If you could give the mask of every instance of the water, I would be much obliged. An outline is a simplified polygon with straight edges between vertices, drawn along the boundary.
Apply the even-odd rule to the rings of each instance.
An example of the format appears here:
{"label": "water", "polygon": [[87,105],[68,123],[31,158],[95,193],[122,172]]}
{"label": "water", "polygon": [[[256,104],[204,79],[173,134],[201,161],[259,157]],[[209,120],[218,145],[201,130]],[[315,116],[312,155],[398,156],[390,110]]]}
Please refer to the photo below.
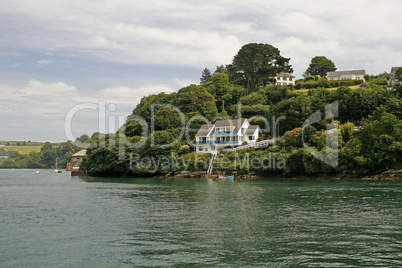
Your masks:
{"label": "water", "polygon": [[33,170],[0,170],[0,267],[128,267],[189,266],[240,267],[402,267],[402,181],[320,181],[268,180],[224,182],[209,180],[119,179],[89,179],[71,178],[69,173],[52,174],[50,170],[42,170],[40,175],[32,175]]}

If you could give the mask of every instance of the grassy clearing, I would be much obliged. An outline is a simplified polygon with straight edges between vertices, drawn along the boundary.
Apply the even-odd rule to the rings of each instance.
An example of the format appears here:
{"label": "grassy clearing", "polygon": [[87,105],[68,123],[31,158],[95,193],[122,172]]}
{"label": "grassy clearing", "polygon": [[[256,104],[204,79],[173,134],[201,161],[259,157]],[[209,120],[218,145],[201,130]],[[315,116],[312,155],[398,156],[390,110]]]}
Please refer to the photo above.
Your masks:
{"label": "grassy clearing", "polygon": [[40,152],[41,148],[43,147],[44,143],[38,142],[25,142],[25,145],[23,141],[0,141],[0,145],[1,144],[6,146],[1,148],[3,148],[7,151],[16,151],[19,153],[24,155],[33,152]]}
{"label": "grassy clearing", "polygon": [[[297,92],[304,93],[309,93],[307,92],[311,89],[299,89],[295,91]],[[358,89],[359,87],[359,85],[354,85],[356,86],[348,86],[349,88],[354,89]],[[335,87],[331,88],[325,88],[328,90],[337,90],[338,88],[339,87]]]}

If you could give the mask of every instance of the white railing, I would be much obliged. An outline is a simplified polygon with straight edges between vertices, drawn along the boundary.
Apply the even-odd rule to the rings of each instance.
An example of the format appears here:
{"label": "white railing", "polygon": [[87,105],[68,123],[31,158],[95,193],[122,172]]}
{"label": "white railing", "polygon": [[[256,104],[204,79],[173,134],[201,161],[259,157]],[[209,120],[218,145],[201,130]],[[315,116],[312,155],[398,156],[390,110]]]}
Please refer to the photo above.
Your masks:
{"label": "white railing", "polygon": [[213,166],[214,161],[217,155],[215,152],[213,155],[212,153],[212,157],[210,162],[209,167],[207,171],[207,175],[211,175],[212,174]]}
{"label": "white railing", "polygon": [[258,142],[253,143],[245,145],[239,146],[235,148],[226,149],[222,152],[231,153],[229,152],[234,152],[245,149],[249,150],[250,149],[257,149],[269,147],[271,145],[275,144],[275,139],[268,139],[270,140],[265,140]]}

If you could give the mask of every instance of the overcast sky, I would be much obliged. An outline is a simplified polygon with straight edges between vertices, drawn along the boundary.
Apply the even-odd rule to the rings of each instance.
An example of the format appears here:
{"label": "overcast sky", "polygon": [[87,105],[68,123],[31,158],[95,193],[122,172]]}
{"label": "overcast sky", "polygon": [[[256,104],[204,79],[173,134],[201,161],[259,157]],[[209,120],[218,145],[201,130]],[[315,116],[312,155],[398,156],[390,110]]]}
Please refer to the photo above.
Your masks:
{"label": "overcast sky", "polygon": [[[95,0],[84,1],[68,0],[0,0],[0,140],[65,141],[65,118],[72,111],[76,112],[72,120],[72,132],[75,137],[85,133],[90,135],[98,129],[99,103],[106,102],[106,117],[128,116],[142,97],[154,93],[165,92],[169,93],[193,83],[198,84],[202,70],[206,67],[214,71],[217,65],[229,64],[242,45],[249,43],[266,43],[277,47],[283,56],[291,58],[295,76],[300,79],[313,57],[322,55],[332,60],[339,70],[365,69],[367,74],[377,74],[390,71],[392,66],[402,66],[402,36],[400,28],[402,24],[402,1],[394,0],[325,1],[263,0],[234,1],[228,0],[209,1],[179,0]],[[89,104],[96,105],[89,109],[77,109]]]}

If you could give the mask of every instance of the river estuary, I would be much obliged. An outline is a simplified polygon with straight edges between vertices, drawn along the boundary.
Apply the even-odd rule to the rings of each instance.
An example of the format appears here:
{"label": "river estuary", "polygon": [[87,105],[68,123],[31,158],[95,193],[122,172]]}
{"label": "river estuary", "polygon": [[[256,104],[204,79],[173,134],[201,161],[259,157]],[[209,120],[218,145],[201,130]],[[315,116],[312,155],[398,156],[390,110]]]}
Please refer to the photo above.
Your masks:
{"label": "river estuary", "polygon": [[402,267],[402,181],[276,180],[236,180],[232,182],[192,179],[145,179],[81,178],[71,177],[69,171],[53,175],[50,170],[41,170],[41,174],[32,174],[34,170],[0,170],[0,267],[188,267],[195,266],[234,267]]}

